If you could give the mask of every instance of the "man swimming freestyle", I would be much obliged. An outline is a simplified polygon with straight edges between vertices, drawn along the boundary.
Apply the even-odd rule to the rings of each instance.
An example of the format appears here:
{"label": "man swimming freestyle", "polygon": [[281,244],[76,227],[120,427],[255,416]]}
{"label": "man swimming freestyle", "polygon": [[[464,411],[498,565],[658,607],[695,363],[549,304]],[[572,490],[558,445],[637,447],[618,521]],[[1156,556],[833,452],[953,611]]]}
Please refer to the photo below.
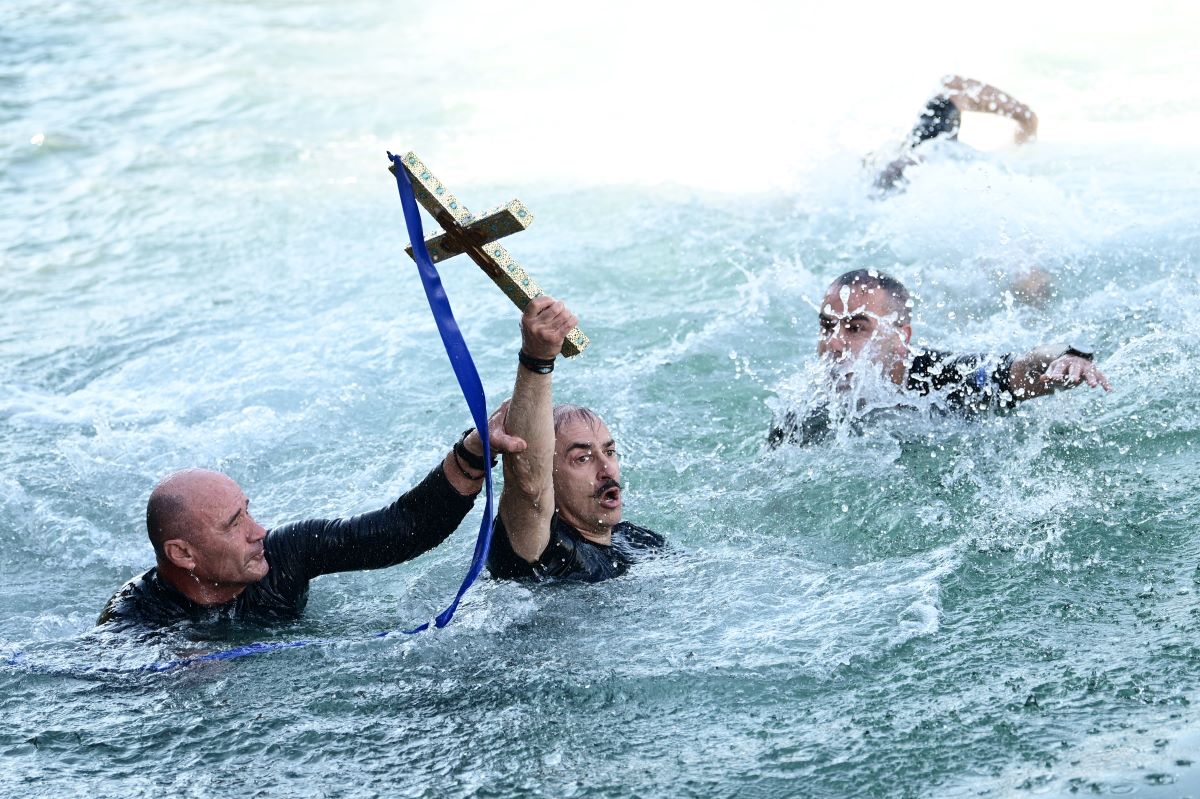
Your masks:
{"label": "man swimming freestyle", "polygon": [[946,76],[942,81],[937,92],[928,102],[904,143],[901,156],[893,161],[876,177],[875,187],[885,192],[900,188],[907,182],[904,178],[905,169],[922,161],[922,156],[918,149],[928,141],[956,141],[961,124],[961,112],[981,112],[995,114],[1013,119],[1019,125],[1014,139],[1018,145],[1033,140],[1037,136],[1038,118],[1030,108],[994,86],[958,76]]}
{"label": "man swimming freestyle", "polygon": [[[386,508],[345,519],[300,521],[267,531],[250,514],[249,501],[237,483],[226,475],[203,469],[188,469],[168,475],[151,491],[146,514],[148,534],[156,555],[156,565],[124,585],[107,603],[99,618],[99,625],[161,627],[176,623],[234,620],[272,621],[298,618],[307,603],[310,580],[322,574],[387,567],[411,559],[437,546],[459,526],[482,486],[486,466],[479,434],[472,427],[421,482]],[[488,422],[493,450],[511,453],[523,450],[525,443],[503,431],[503,407]]]}
{"label": "man swimming freestyle", "polygon": [[[852,387],[857,372],[874,371],[903,396],[934,396],[946,410],[966,415],[992,409],[1010,409],[1020,402],[1086,383],[1090,387],[1111,388],[1106,376],[1094,365],[1092,353],[1064,345],[1041,346],[1021,356],[1009,355],[994,359],[984,355],[958,355],[911,346],[911,298],[901,282],[880,271],[859,269],[840,275],[827,289],[819,312],[820,330],[816,351],[828,368],[836,391],[844,394]],[[773,427],[767,440],[772,448],[784,442],[807,443],[821,438],[827,430],[828,412],[826,407],[802,421],[789,411],[781,424]]]}
{"label": "man swimming freestyle", "polygon": [[555,357],[577,319],[563,303],[544,296],[530,301],[522,317],[522,345],[512,399],[507,411],[506,430],[528,442],[524,451],[504,454],[504,486],[487,564],[492,576],[503,578],[561,579],[594,582],[623,574],[631,564],[665,546],[663,536],[623,520],[620,469],[615,442],[605,423],[592,410],[576,405],[552,405],[551,377]]}

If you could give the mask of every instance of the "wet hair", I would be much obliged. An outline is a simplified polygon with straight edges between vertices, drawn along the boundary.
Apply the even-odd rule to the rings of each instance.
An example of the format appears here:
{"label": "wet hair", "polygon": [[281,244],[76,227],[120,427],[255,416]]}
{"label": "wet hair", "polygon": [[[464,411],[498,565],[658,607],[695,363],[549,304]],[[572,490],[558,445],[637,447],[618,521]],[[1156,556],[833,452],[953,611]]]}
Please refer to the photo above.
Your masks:
{"label": "wet hair", "polygon": [[897,279],[881,271],[872,269],[859,269],[842,274],[832,282],[827,292],[843,286],[870,291],[882,290],[891,300],[893,309],[897,314],[897,324],[909,324],[911,320],[911,299],[907,288]]}
{"label": "wet hair", "polygon": [[182,497],[164,485],[165,479],[154,488],[147,503],[146,516],[147,533],[157,557],[161,558],[165,557],[163,546],[167,540],[183,537],[182,533],[185,528],[185,520],[188,509]]}
{"label": "wet hair", "polygon": [[908,147],[914,147],[922,142],[936,138],[956,139],[961,122],[961,113],[948,96],[938,95],[929,100],[907,140]]}
{"label": "wet hair", "polygon": [[602,421],[598,415],[590,409],[579,405],[565,403],[556,405],[553,410],[554,431],[557,436],[564,426],[574,421],[581,420],[593,427]]}

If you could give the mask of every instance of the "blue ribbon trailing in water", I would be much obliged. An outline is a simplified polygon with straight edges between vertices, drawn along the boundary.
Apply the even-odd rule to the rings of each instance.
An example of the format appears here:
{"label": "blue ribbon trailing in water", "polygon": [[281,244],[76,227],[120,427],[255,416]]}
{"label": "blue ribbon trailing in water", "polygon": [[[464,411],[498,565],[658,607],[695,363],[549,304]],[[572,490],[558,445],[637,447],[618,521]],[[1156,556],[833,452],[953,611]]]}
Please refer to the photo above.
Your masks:
{"label": "blue ribbon trailing in water", "polygon": [[[477,370],[453,313],[439,275],[425,246],[423,228],[411,181],[400,157],[387,152],[393,164],[407,229],[423,286],[445,348],[483,445],[485,462],[490,463],[491,453],[486,396]],[[440,629],[450,622],[464,595],[482,571],[491,542],[493,522],[493,481],[491,471],[485,470],[485,507],[470,567],[452,602],[432,620],[408,630],[378,632],[372,638],[382,638],[397,634],[417,634],[432,627]],[[276,643],[261,642],[216,652],[152,664],[142,667],[141,671],[162,672],[197,663],[229,660],[247,656],[333,642],[300,640]],[[23,653],[18,652],[6,659],[7,666],[27,666]]]}

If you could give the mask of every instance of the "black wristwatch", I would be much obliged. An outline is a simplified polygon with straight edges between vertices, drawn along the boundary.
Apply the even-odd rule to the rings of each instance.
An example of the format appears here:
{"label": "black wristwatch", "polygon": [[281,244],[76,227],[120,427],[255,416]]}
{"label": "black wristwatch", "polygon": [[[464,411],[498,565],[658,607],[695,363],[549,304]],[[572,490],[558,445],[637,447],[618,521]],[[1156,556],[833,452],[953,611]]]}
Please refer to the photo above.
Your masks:
{"label": "black wristwatch", "polygon": [[[467,436],[477,428],[472,427],[465,430],[453,447],[454,453],[468,466],[474,469],[482,472],[487,470],[483,456],[471,452],[466,448],[464,443]],[[493,452],[490,466],[494,467],[497,463],[496,455]]]}
{"label": "black wristwatch", "polygon": [[1071,345],[1067,345],[1060,356],[1065,355],[1072,355],[1090,361],[1094,361],[1094,352],[1090,350],[1082,349]]}

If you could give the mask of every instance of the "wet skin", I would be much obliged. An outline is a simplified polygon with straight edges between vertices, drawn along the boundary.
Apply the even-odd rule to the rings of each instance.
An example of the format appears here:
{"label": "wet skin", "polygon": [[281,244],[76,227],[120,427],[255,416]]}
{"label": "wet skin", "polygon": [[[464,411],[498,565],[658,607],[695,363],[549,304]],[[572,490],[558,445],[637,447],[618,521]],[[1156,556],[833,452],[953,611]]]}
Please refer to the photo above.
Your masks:
{"label": "wet skin", "polygon": [[161,487],[179,496],[187,507],[183,533],[162,543],[167,562],[160,564],[160,571],[188,597],[202,604],[221,604],[238,595],[245,587],[267,576],[269,566],[264,556],[263,542],[268,531],[249,514],[249,501],[237,483],[225,475],[205,470],[194,469],[172,475]]}
{"label": "wet skin", "polygon": [[556,436],[554,460],[554,486],[555,502],[560,519],[579,531],[587,540],[604,545],[611,544],[611,528],[622,520],[622,509],[619,460],[612,435],[603,421],[590,424],[587,420],[577,419],[565,424]]}
{"label": "wet skin", "polygon": [[912,335],[911,325],[900,322],[902,315],[894,299],[881,289],[834,285],[830,288],[822,302],[819,318],[820,330],[817,345],[817,354],[829,364],[838,390],[843,391],[849,387],[855,363],[864,360],[872,364],[896,385],[903,385],[907,369],[908,344]]}

